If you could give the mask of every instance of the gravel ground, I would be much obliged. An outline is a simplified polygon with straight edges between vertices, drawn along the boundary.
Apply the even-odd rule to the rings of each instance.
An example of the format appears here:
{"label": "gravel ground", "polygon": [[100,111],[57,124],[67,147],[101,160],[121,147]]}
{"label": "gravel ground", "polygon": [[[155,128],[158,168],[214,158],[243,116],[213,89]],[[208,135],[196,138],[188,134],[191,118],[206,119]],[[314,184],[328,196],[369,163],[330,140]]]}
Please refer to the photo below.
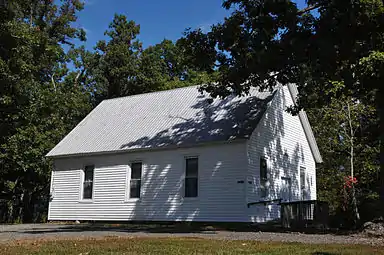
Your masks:
{"label": "gravel ground", "polygon": [[295,242],[317,244],[325,243],[354,244],[384,245],[384,239],[366,237],[362,235],[344,235],[322,234],[283,233],[271,232],[251,232],[203,230],[205,231],[184,231],[161,227],[144,227],[137,228],[126,225],[118,226],[114,226],[79,224],[20,224],[18,225],[0,225],[0,243],[7,243],[20,240],[28,240],[45,239],[49,240],[56,239],[80,239],[87,238],[118,237],[186,237],[229,240],[246,240],[269,241]]}

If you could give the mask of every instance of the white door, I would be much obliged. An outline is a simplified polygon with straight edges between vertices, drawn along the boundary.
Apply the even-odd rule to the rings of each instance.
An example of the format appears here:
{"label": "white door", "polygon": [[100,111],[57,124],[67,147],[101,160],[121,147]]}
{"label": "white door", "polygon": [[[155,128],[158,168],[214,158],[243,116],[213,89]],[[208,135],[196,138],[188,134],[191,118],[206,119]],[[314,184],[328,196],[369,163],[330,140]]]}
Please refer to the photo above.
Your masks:
{"label": "white door", "polygon": [[291,197],[292,193],[291,188],[291,178],[283,177],[281,179],[281,196],[282,202],[287,202],[291,201]]}

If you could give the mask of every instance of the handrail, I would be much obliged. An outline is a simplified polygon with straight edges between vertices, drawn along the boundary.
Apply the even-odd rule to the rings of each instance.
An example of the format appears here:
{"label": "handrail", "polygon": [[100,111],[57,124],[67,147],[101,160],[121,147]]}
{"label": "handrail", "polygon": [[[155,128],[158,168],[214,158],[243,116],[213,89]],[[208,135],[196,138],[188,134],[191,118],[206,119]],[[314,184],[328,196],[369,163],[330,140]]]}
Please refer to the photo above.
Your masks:
{"label": "handrail", "polygon": [[280,204],[282,199],[275,199],[271,200],[264,200],[255,202],[247,203],[247,205],[248,209],[251,205],[263,204],[266,205],[270,203],[278,202],[278,204]]}
{"label": "handrail", "polygon": [[315,200],[308,200],[290,201],[282,201],[282,199],[275,199],[271,200],[262,200],[254,202],[248,203],[247,204],[248,209],[251,205],[263,204],[266,205],[272,203],[278,202],[278,205],[289,204],[299,204],[316,203],[323,203],[323,201]]}
{"label": "handrail", "polygon": [[313,203],[318,203],[322,201],[316,200],[299,200],[297,201],[282,201],[281,204],[298,204]]}

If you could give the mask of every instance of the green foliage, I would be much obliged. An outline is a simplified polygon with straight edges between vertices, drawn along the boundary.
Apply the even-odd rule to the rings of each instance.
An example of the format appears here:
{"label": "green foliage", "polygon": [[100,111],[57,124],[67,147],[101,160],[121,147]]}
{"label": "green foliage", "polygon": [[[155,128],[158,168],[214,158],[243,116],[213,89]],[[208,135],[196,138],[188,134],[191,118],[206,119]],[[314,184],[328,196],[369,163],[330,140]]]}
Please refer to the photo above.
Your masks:
{"label": "green foliage", "polygon": [[[378,141],[374,139],[375,134],[372,134],[372,126],[376,125],[378,116],[374,105],[370,105],[345,95],[338,96],[339,91],[344,89],[344,84],[339,82],[332,82],[334,87],[325,92],[330,98],[328,104],[321,108],[311,109],[308,112],[310,119],[314,120],[312,126],[316,136],[324,161],[317,169],[317,178],[318,198],[323,201],[327,201],[330,204],[332,212],[343,217],[344,222],[338,222],[338,224],[348,224],[348,221],[352,219],[350,201],[352,197],[345,197],[350,191],[345,185],[345,178],[352,175],[357,178],[357,184],[353,186],[356,190],[357,200],[362,202],[368,200],[377,198],[379,193],[378,186],[379,163],[378,158],[380,150]],[[362,220],[370,220],[375,214],[371,212],[368,214],[363,211]],[[354,166],[354,170],[351,174],[351,156],[353,156]],[[351,149],[353,146],[353,155],[351,155]]]}
{"label": "green foliage", "polygon": [[88,97],[80,87],[68,86],[66,62],[68,58],[62,46],[64,44],[72,45],[71,40],[76,39],[84,40],[84,32],[72,27],[71,23],[76,21],[76,12],[82,9],[83,5],[77,0],[62,1],[61,5],[57,5],[51,1],[34,1],[10,1],[5,10],[3,6],[0,27],[0,79],[1,85],[0,98],[0,178],[1,198],[13,202],[7,207],[11,213],[8,217],[8,221],[20,219],[27,221],[33,220],[33,206],[45,200],[49,192],[50,172],[50,163],[44,156],[89,110]]}
{"label": "green foliage", "polygon": [[188,56],[184,51],[183,53],[182,41],[177,41],[176,44],[169,40],[164,39],[161,43],[149,47],[143,51],[140,57],[140,63],[138,75],[138,83],[145,87],[150,91],[162,90],[194,85],[202,84],[214,79],[214,74],[210,74],[196,70],[192,66],[188,64]]}
{"label": "green foliage", "polygon": [[105,86],[104,89],[108,98],[119,97],[117,96],[139,93],[142,91],[135,86],[137,69],[139,64],[139,54],[142,48],[141,43],[136,38],[139,33],[140,29],[133,21],[127,21],[126,17],[122,15],[115,15],[113,22],[109,25],[109,29],[105,33],[110,39],[108,42],[104,41],[99,41],[96,46],[96,57],[99,58],[98,68],[100,68],[100,75],[96,77],[97,81]]}
{"label": "green foliage", "polygon": [[82,62],[86,70],[89,83],[94,83],[97,88],[96,93],[100,99],[109,98],[137,94],[198,84],[209,80],[211,76],[188,65],[187,57],[181,46],[182,42],[173,42],[165,39],[160,43],[145,49],[142,48],[142,44],[137,38],[140,32],[140,27],[133,21],[127,20],[126,16],[116,14],[113,21],[105,33],[108,37],[108,40],[102,40],[98,42],[95,48],[97,52],[87,52],[82,48],[82,59],[78,66],[80,67]]}
{"label": "green foliage", "polygon": [[[214,96],[224,97],[233,92],[240,94],[246,93],[251,85],[262,89],[274,87],[278,82],[282,84],[295,83],[299,88],[298,106],[290,109],[294,114],[303,107],[308,110],[325,107],[322,111],[329,112],[329,107],[339,107],[339,105],[328,105],[338,101],[342,102],[347,98],[352,98],[360,103],[356,106],[374,107],[376,112],[362,132],[367,132],[360,147],[376,148],[368,154],[364,171],[372,171],[381,165],[381,191],[380,193],[384,212],[384,83],[384,6],[382,0],[333,0],[329,1],[317,0],[307,1],[308,6],[301,11],[293,1],[267,0],[260,1],[246,0],[225,0],[223,6],[228,9],[233,8],[233,13],[221,23],[214,25],[209,33],[204,33],[200,30],[188,31],[184,39],[186,48],[197,67],[208,72],[218,70],[220,74],[215,82],[208,83],[203,87]],[[335,130],[318,136],[326,160],[337,162],[339,156],[328,144],[331,140],[339,146],[336,134],[341,130],[338,126],[342,121],[342,116],[333,112],[328,113],[340,119],[333,121]],[[328,127],[329,120],[319,118],[325,122],[319,122],[317,116],[313,123],[321,128]],[[334,93],[330,93],[336,84],[344,84]],[[339,175],[337,168],[332,167],[326,170]],[[376,152],[380,145],[380,164]],[[376,187],[370,186],[376,193]],[[374,180],[370,183],[378,185]]]}
{"label": "green foliage", "polygon": [[[205,88],[215,96],[224,96],[233,90],[240,94],[247,91],[250,86],[264,87],[273,86],[278,82],[283,84],[292,83],[298,84],[300,89],[300,107],[311,107],[327,102],[328,97],[324,95],[318,96],[320,90],[327,91],[332,85],[329,81],[339,81],[345,84],[345,89],[363,98],[372,88],[378,88],[378,83],[360,85],[364,72],[360,72],[365,58],[376,52],[381,52],[384,47],[383,39],[384,33],[383,27],[384,13],[383,1],[348,1],[308,1],[309,7],[300,11],[293,1],[272,1],[226,0],[223,5],[227,9],[234,7],[235,11],[224,22],[212,26],[212,30],[205,34],[201,30],[187,31],[185,39],[186,50],[190,53],[194,63],[203,70],[210,71],[218,69],[220,72],[219,83],[208,84]],[[316,10],[316,14],[309,10]]]}

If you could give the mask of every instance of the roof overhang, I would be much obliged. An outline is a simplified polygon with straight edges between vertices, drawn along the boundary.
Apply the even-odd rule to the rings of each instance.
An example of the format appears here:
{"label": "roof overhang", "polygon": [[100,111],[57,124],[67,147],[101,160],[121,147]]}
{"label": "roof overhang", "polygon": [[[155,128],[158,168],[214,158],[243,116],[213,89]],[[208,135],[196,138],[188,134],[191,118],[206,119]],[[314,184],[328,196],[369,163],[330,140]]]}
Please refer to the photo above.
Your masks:
{"label": "roof overhang", "polygon": [[[313,156],[317,164],[318,163],[322,163],[323,161],[312,129],[307,116],[306,112],[302,109],[298,114],[307,139]],[[295,104],[297,106],[298,89],[296,84],[288,84],[288,89]]]}
{"label": "roof overhang", "polygon": [[187,144],[158,147],[141,148],[125,149],[123,150],[107,151],[87,152],[67,154],[56,155],[50,156],[52,155],[46,155],[47,158],[56,159],[74,157],[85,157],[90,156],[109,155],[129,153],[142,152],[147,152],[167,150],[172,150],[188,148],[196,147],[200,147],[216,145],[225,144],[244,143],[248,140],[248,136],[247,138],[238,138],[230,140],[220,141],[209,142],[193,144]]}

